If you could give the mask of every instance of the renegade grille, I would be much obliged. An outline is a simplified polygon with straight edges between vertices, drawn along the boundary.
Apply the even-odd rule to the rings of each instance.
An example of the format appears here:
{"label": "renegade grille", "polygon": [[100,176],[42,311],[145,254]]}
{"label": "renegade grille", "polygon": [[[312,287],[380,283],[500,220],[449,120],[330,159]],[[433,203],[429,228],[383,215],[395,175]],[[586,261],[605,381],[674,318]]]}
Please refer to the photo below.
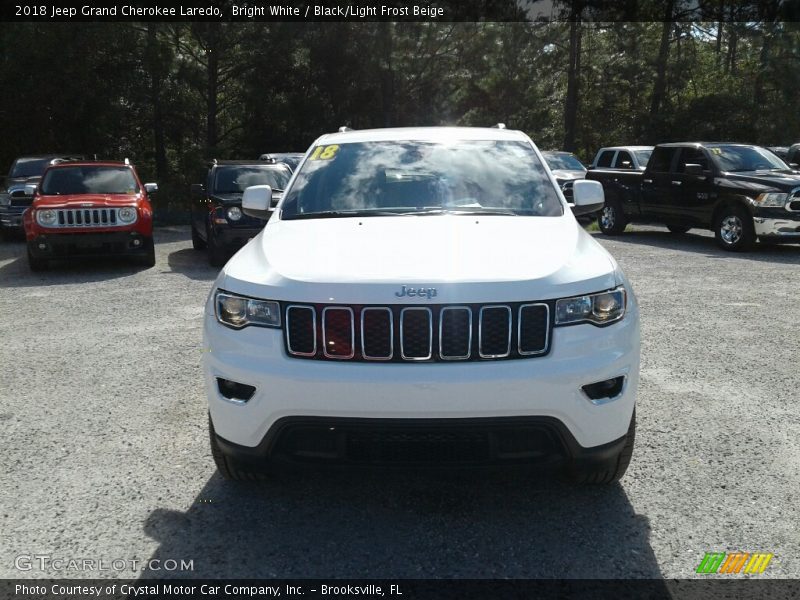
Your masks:
{"label": "renegade grille", "polygon": [[551,323],[551,305],[545,302],[507,304],[424,306],[356,306],[287,304],[283,307],[285,318],[284,336],[287,352],[293,357],[305,359],[408,362],[487,360],[529,358],[544,355],[549,351]]}
{"label": "renegade grille", "polygon": [[56,209],[57,217],[57,223],[50,227],[87,227],[108,226],[129,225],[130,223],[122,223],[117,219],[117,208],[88,208],[84,209]]}

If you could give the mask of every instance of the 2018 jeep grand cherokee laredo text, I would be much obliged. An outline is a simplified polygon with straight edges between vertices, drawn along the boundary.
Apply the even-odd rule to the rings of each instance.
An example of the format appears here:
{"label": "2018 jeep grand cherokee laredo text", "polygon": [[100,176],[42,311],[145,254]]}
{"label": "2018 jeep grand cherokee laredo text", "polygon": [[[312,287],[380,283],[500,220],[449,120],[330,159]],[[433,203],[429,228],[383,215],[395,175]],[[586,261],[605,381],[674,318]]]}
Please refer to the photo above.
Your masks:
{"label": "2018 jeep grand cherokee laredo text", "polygon": [[[520,132],[483,128],[411,128],[345,132],[323,136],[314,143],[263,231],[227,262],[214,284],[205,311],[204,366],[209,405],[212,452],[221,474],[235,478],[252,476],[260,465],[281,459],[363,464],[379,462],[510,463],[528,461],[563,462],[578,481],[607,482],[621,478],[630,460],[635,432],[634,409],[639,372],[638,308],[631,287],[612,257],[579,226],[532,140]],[[576,213],[600,209],[603,191],[597,182],[575,182]],[[266,185],[245,189],[242,209],[257,217],[269,211],[271,191]]]}

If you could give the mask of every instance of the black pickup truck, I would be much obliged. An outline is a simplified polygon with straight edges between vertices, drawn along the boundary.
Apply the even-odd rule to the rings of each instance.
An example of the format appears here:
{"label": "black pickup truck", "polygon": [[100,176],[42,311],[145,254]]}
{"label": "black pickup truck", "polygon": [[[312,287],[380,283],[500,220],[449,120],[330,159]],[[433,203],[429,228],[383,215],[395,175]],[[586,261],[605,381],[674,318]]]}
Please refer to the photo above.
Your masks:
{"label": "black pickup truck", "polygon": [[793,170],[777,156],[759,147],[745,144],[692,142],[661,144],[655,147],[644,172],[623,172],[606,169],[592,169],[587,174],[587,179],[599,181],[603,185],[606,202],[598,220],[601,231],[609,236],[621,234],[629,222],[664,223],[672,233],[681,234],[692,228],[712,229],[718,243],[724,250],[743,251],[751,248],[757,239],[763,243],[800,243],[800,172]]}

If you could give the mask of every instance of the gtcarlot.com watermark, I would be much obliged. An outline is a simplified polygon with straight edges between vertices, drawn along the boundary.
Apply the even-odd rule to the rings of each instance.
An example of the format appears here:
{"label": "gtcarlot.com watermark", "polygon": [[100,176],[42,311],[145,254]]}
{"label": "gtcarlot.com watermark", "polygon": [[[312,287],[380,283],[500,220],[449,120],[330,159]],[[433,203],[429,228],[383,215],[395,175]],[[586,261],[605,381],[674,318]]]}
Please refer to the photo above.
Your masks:
{"label": "gtcarlot.com watermark", "polygon": [[131,572],[156,571],[169,572],[194,571],[194,565],[193,560],[177,559],[135,559],[119,558],[113,559],[99,558],[69,558],[53,556],[48,554],[22,554],[15,557],[14,566],[18,571],[93,572]]}

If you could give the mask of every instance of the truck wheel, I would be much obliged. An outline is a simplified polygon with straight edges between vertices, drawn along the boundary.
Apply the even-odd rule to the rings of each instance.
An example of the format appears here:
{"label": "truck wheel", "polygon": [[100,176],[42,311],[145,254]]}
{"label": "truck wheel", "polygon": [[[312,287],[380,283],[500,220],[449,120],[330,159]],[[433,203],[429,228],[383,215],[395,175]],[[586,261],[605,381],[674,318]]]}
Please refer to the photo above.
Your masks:
{"label": "truck wheel", "polygon": [[631,461],[635,441],[636,423],[635,408],[633,413],[623,448],[618,455],[604,464],[588,466],[572,465],[567,469],[566,478],[569,483],[584,485],[609,484],[616,482],[623,477]]}
{"label": "truck wheel", "polygon": [[139,264],[147,268],[151,268],[155,266],[156,262],[155,252],[154,245],[154,241],[152,237],[150,237],[145,239],[145,252],[143,256],[139,257]]}
{"label": "truck wheel", "polygon": [[265,469],[259,469],[255,466],[244,463],[224,454],[217,442],[213,424],[209,414],[209,429],[211,453],[217,469],[222,477],[228,480],[243,481],[257,481],[265,479],[267,474]]}
{"label": "truck wheel", "polygon": [[726,251],[746,251],[752,247],[756,239],[752,218],[742,208],[734,206],[726,206],[718,212],[714,225],[714,231],[717,244]]}
{"label": "truck wheel", "polygon": [[219,245],[212,233],[209,232],[207,249],[209,264],[215,267],[222,267],[227,262],[227,258],[225,248]]}
{"label": "truck wheel", "polygon": [[685,226],[667,225],[667,229],[672,233],[677,235],[681,235],[686,233],[692,228]]}
{"label": "truck wheel", "polygon": [[618,201],[614,199],[606,200],[605,206],[601,210],[598,216],[598,224],[601,231],[607,235],[618,235],[624,232],[627,225],[627,220]]}
{"label": "truck wheel", "polygon": [[35,256],[32,252],[29,244],[28,243],[27,252],[27,258],[29,267],[31,271],[36,272],[46,271],[49,266],[49,260]]}
{"label": "truck wheel", "polygon": [[193,225],[191,227],[191,232],[192,246],[194,250],[202,250],[206,249],[207,245],[206,241],[202,239],[197,231]]}

